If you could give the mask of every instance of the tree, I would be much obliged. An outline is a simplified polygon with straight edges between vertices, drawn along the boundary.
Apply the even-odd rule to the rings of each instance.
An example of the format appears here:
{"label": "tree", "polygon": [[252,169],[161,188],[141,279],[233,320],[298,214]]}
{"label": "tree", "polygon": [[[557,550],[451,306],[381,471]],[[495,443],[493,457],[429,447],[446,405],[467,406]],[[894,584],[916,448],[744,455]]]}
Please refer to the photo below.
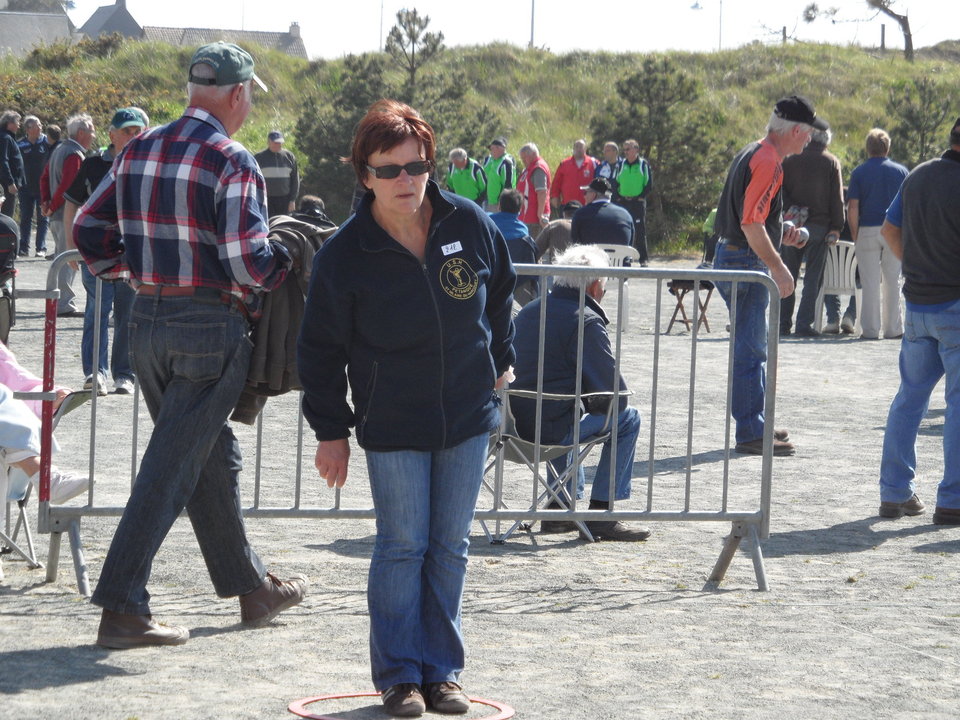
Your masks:
{"label": "tree", "polygon": [[[914,51],[911,31],[907,14],[900,15],[892,10],[893,0],[866,0],[868,6],[896,20],[900,27],[904,38],[904,57],[909,62],[914,62]],[[838,12],[838,8],[834,7],[821,10],[816,3],[811,3],[804,10],[802,15],[804,22],[811,23],[820,17],[827,17],[834,21]]]}
{"label": "tree", "polygon": [[955,106],[955,98],[947,86],[925,76],[908,81],[897,82],[890,87],[887,105],[887,115],[895,120],[890,132],[898,154],[910,168],[937,155],[946,134],[943,127]]}
{"label": "tree", "polygon": [[397,12],[397,23],[389,32],[386,43],[385,50],[407,73],[406,88],[407,103],[417,106],[417,76],[419,71],[437,57],[443,51],[443,33],[425,32],[430,20],[429,16],[420,16],[416,9],[404,10]]}
{"label": "tree", "polygon": [[648,221],[653,243],[659,242],[674,233],[687,222],[715,205],[726,162],[725,148],[710,139],[710,130],[722,126],[723,117],[704,109],[699,101],[702,90],[699,82],[668,57],[647,57],[638,73],[617,82],[615,96],[591,122],[590,132],[596,146],[590,150],[598,156],[604,142],[612,138],[623,140],[634,137],[639,142],[642,154],[649,160],[653,176],[653,189],[648,200]]}
{"label": "tree", "polygon": [[906,14],[901,15],[893,11],[892,6],[894,0],[866,0],[867,4],[871,7],[881,12],[895,20],[900,26],[904,39],[904,58],[909,62],[914,62],[914,50],[909,20]]}
{"label": "tree", "polygon": [[351,166],[339,160],[349,154],[355,128],[371,104],[382,98],[395,98],[416,108],[433,128],[436,136],[438,168],[441,177],[446,170],[445,151],[461,146],[469,151],[478,149],[503,126],[500,117],[486,105],[472,106],[466,101],[469,85],[462,70],[444,74],[433,69],[442,49],[442,33],[427,33],[429,17],[420,17],[415,10],[397,13],[398,23],[389,33],[386,50],[394,62],[402,66],[405,76],[403,84],[390,80],[387,57],[383,54],[346,57],[341,73],[325,78],[326,92],[317,97],[308,97],[302,106],[297,127],[297,143],[309,159],[304,175],[304,185],[325,198],[331,217],[347,217],[356,180]]}
{"label": "tree", "polygon": [[304,174],[303,185],[325,199],[330,217],[343,218],[349,214],[356,179],[352,165],[340,161],[345,157],[349,157],[354,129],[368,109],[375,101],[393,94],[385,78],[386,60],[383,55],[366,54],[361,56],[347,56],[340,72],[329,70],[332,74],[324,79],[329,89],[327,101],[314,96],[308,96],[301,109],[296,131],[297,144],[309,158]]}

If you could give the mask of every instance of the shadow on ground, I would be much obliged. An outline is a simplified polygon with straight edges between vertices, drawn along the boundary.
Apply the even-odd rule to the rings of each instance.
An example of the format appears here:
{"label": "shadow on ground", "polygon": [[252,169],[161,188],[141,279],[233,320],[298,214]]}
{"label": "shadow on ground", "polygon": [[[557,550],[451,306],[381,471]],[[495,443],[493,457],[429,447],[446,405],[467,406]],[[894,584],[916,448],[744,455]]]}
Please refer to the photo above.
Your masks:
{"label": "shadow on ground", "polygon": [[0,667],[7,668],[0,676],[0,694],[16,694],[24,691],[63,687],[68,685],[95,682],[111,677],[136,675],[123,669],[104,663],[112,652],[92,645],[36,648],[32,649],[0,652]]}

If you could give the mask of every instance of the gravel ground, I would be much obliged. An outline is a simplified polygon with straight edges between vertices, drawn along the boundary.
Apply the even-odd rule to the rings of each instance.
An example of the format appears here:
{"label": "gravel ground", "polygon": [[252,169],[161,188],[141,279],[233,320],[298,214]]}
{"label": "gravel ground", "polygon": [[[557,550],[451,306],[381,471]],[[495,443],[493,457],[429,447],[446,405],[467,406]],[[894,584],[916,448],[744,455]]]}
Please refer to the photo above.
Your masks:
{"label": "gravel ground", "polygon": [[[878,519],[877,475],[886,412],[896,388],[898,343],[833,336],[781,342],[777,426],[789,428],[799,454],[774,462],[771,536],[762,543],[770,591],[758,592],[748,547],[740,549],[719,589],[705,585],[730,525],[701,523],[651,523],[654,534],[645,544],[583,543],[575,536],[519,532],[503,545],[490,545],[476,523],[463,608],[469,659],[463,681],[469,694],[508,705],[523,719],[746,718],[952,718],[957,716],[960,612],[957,601],[959,530],[931,525],[931,514],[892,521]],[[283,718],[294,699],[370,692],[365,586],[375,527],[369,518],[335,520],[254,518],[247,522],[254,546],[275,573],[304,572],[311,580],[309,598],[265,629],[241,630],[237,602],[214,597],[188,522],[177,522],[157,558],[150,587],[156,616],[189,627],[193,638],[182,647],[113,652],[94,646],[99,612],[78,594],[66,541],[56,582],[5,555],[0,586],[0,718]],[[661,341],[660,392],[652,466],[646,462],[650,436],[642,433],[630,509],[642,509],[650,476],[657,508],[676,509],[684,482],[691,335],[676,329]],[[714,507],[723,470],[723,406],[727,343],[723,303],[715,296],[708,312],[712,332],[699,338],[691,474],[694,509]],[[121,503],[130,478],[132,398],[112,394],[98,402],[96,474],[98,499]],[[269,402],[260,475],[261,506],[288,507],[297,455],[295,398]],[[632,282],[630,328],[624,339],[623,367],[649,432],[655,282]],[[942,468],[943,398],[938,388],[919,436],[920,494],[932,509]],[[40,302],[23,300],[10,344],[25,365],[40,370],[43,326]],[[80,386],[79,318],[58,324],[57,382]],[[63,424],[58,466],[83,471],[91,423],[80,411]],[[82,533],[91,579],[95,582],[117,519],[85,518]],[[313,703],[311,713],[353,720],[385,717],[372,696]],[[731,497],[748,508],[755,499],[760,459],[730,456]],[[328,507],[335,498],[313,475],[308,442],[301,488],[304,507]],[[355,452],[343,507],[370,507],[361,454]],[[20,261],[19,288],[43,288],[49,264],[32,258]],[[243,487],[248,502],[255,488],[254,430],[240,428],[247,464]],[[509,475],[520,501],[530,493],[527,476]],[[492,717],[495,709],[477,704],[468,718]],[[664,290],[660,312],[665,323],[674,301]],[[695,261],[671,260],[654,265],[691,268]],[[151,428],[142,409],[141,448]],[[49,536],[37,539],[44,559]]]}

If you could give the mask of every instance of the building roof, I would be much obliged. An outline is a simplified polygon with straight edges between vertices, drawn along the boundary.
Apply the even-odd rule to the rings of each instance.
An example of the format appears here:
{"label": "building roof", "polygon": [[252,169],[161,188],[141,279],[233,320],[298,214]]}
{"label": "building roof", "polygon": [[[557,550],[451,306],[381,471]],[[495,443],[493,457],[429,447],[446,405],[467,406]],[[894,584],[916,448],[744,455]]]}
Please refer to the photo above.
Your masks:
{"label": "building roof", "polygon": [[74,27],[65,13],[28,13],[0,11],[0,55],[12,54],[18,57],[25,57],[32,48],[41,43],[50,44],[64,40],[69,40],[73,37]]}
{"label": "building roof", "polygon": [[295,22],[287,32],[276,32],[199,28],[143,27],[143,40],[158,41],[182,47],[195,47],[212,42],[221,41],[231,42],[243,46],[247,44],[258,44],[267,48],[278,50],[294,57],[308,59],[306,49],[299,32],[299,27]]}
{"label": "building roof", "polygon": [[96,38],[104,34],[118,33],[126,37],[137,38],[142,37],[142,29],[126,8],[125,0],[119,0],[113,5],[99,7],[79,30],[90,38]]}

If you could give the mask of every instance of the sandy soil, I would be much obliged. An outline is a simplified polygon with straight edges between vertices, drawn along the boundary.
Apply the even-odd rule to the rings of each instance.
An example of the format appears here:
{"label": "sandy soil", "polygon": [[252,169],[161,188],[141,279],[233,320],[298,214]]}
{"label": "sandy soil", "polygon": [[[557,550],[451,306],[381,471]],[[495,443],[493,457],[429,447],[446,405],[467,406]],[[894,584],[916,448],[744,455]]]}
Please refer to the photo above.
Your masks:
{"label": "sandy soil", "polygon": [[[463,678],[468,694],[505,703],[526,720],[670,718],[955,718],[960,660],[957,552],[960,530],[931,525],[936,482],[942,475],[943,396],[938,388],[919,436],[920,492],[931,513],[893,521],[878,519],[877,473],[886,412],[897,385],[898,342],[833,337],[782,342],[776,426],[789,428],[799,450],[796,457],[775,460],[771,536],[762,544],[771,591],[759,593],[749,555],[741,548],[718,590],[704,587],[729,524],[651,523],[654,535],[644,544],[583,543],[574,536],[519,532],[505,545],[489,545],[477,523],[463,606],[469,660]],[[94,646],[99,611],[78,595],[66,539],[57,582],[5,555],[0,592],[0,718],[284,718],[290,702],[304,697],[370,692],[365,585],[374,531],[372,520],[249,519],[252,542],[275,573],[304,572],[313,582],[306,602],[263,630],[240,630],[237,602],[214,597],[188,523],[178,521],[157,558],[150,587],[156,616],[189,627],[193,638],[183,647],[112,652]],[[661,339],[660,394],[652,467],[646,462],[650,436],[642,434],[630,509],[641,509],[651,475],[659,508],[675,509],[682,483],[691,336],[676,330]],[[708,313],[712,329],[699,343],[692,476],[695,506],[714,504],[723,465],[723,380],[727,349],[723,303],[715,296]],[[120,503],[129,481],[132,398],[112,395],[98,403],[97,496]],[[295,453],[295,403],[286,398],[269,403],[260,478],[262,506],[289,506]],[[631,328],[624,341],[624,369],[649,432],[655,283],[631,283]],[[42,334],[41,304],[24,300],[10,344],[28,366],[40,368]],[[62,321],[58,338],[57,380],[80,386],[79,319]],[[83,471],[89,444],[89,422],[78,415],[60,430],[60,466]],[[87,518],[81,525],[86,557],[94,583],[117,519]],[[352,720],[384,717],[375,698],[362,697],[314,704],[310,712]],[[731,456],[730,466],[739,502],[750,504],[760,459]],[[343,506],[370,507],[362,456],[355,453]],[[304,505],[326,507],[334,498],[312,475],[308,442],[302,478]],[[48,262],[21,259],[20,288],[44,286]],[[254,489],[253,430],[243,429],[246,494]],[[470,718],[489,717],[497,711],[476,704]],[[661,313],[666,321],[674,299],[663,291]],[[144,419],[138,443],[145,442],[150,424]],[[671,261],[669,267],[692,267],[693,261]],[[45,559],[47,536],[38,538]]]}

